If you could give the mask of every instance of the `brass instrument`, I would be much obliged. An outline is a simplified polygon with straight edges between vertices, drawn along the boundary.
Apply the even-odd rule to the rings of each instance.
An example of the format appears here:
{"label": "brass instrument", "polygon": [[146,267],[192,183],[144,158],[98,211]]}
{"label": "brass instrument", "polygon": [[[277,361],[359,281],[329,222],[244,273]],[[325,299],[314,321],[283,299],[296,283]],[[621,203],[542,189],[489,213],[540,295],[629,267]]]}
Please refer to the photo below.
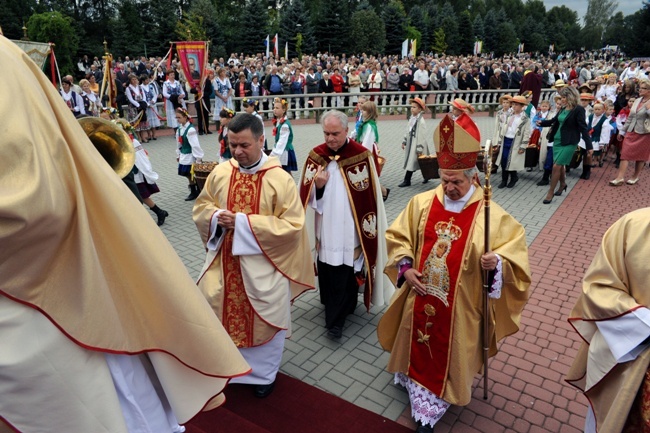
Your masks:
{"label": "brass instrument", "polygon": [[106,161],[116,173],[121,178],[125,177],[132,169],[135,162],[135,151],[131,139],[121,126],[107,120],[96,117],[86,117],[78,119],[82,128],[95,147]]}

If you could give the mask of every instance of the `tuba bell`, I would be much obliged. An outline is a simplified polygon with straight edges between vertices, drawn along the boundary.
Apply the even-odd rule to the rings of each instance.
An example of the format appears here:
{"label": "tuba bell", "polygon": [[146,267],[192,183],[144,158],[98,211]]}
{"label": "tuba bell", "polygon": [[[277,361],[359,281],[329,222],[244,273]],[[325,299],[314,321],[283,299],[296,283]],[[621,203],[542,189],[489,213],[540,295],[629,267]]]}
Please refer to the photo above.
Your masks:
{"label": "tuba bell", "polygon": [[110,121],[96,117],[84,117],[77,119],[80,125],[97,150],[120,178],[124,178],[132,169],[135,162],[135,150],[128,134],[124,131],[122,127]]}

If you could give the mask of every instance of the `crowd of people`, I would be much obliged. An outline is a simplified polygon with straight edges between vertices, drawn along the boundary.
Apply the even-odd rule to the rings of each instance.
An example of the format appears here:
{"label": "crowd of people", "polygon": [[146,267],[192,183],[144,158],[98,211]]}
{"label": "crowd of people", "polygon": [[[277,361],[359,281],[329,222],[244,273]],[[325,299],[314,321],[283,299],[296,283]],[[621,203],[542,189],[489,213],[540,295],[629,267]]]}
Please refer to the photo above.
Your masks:
{"label": "crowd of people", "polygon": [[[91,164],[78,166],[52,156],[37,138],[28,146],[39,149],[40,165],[25,156],[25,143],[15,141],[5,156],[34,169],[52,166],[48,176],[80,170],[89,184],[60,190],[62,196],[78,204],[58,213],[28,195],[11,211],[26,219],[35,215],[30,203],[39,203],[36,222],[55,214],[62,234],[71,220],[85,222],[87,232],[102,231],[102,224],[120,235],[113,243],[78,234],[74,250],[52,232],[51,260],[81,259],[88,248],[97,253],[87,265],[95,298],[98,287],[110,293],[111,307],[102,312],[88,304],[67,310],[58,296],[53,303],[31,298],[28,283],[9,278],[3,279],[0,327],[12,335],[11,348],[20,348],[20,335],[42,329],[54,343],[33,349],[67,362],[54,346],[75,347],[67,376],[72,377],[77,364],[84,367],[81,401],[94,401],[98,392],[110,395],[112,431],[137,431],[137,422],[148,424],[151,431],[182,431],[181,424],[202,409],[212,408],[223,400],[221,393],[228,380],[254,386],[254,395],[262,399],[273,392],[286,338],[291,335],[291,302],[318,282],[326,335],[336,342],[343,338],[347,317],[355,311],[361,292],[366,309],[391,303],[378,325],[378,341],[391,353],[387,369],[408,393],[418,433],[429,433],[451,405],[467,405],[471,399],[473,378],[481,370],[483,357],[496,355],[498,341],[517,331],[531,280],[524,227],[497,204],[491,204],[492,222],[486,246],[484,194],[475,168],[481,145],[480,131],[471,117],[475,107],[461,98],[453,98],[430,143],[425,118],[426,104],[416,93],[432,89],[506,88],[514,90],[501,98],[493,141],[497,163],[502,176],[499,188],[515,188],[520,171],[545,165],[541,186],[550,185],[544,204],[566,191],[566,170],[582,166],[582,179],[589,180],[591,169],[602,164],[609,148],[619,149],[621,173],[610,185],[637,184],[642,165],[650,158],[648,115],[650,108],[650,64],[621,63],[614,59],[548,59],[423,56],[417,59],[315,56],[293,63],[233,55],[228,61],[214,60],[202,89],[189,88],[174,60],[169,68],[148,59],[118,61],[114,74],[121,114],[105,106],[88,77],[76,88],[72,77],[64,77],[60,94],[64,102],[40,98],[52,106],[52,113],[68,109],[76,116],[104,116],[129,133],[138,158],[132,172],[142,200],[164,221],[166,216],[149,197],[158,191],[153,170],[140,143],[153,140],[161,119],[154,105],[165,100],[167,126],[176,129],[178,174],[188,180],[195,222],[206,250],[206,263],[195,286],[177,269],[183,265],[145,220],[129,218],[137,202],[131,197],[121,201],[123,188],[105,166],[92,176],[86,173],[100,159],[83,148],[71,115],[58,117],[43,109],[39,128],[57,130],[56,145]],[[419,156],[437,155],[441,182],[435,189],[414,196],[389,228],[384,206],[390,191],[380,180],[382,165],[374,93],[383,90],[403,90],[411,109],[403,141],[405,177],[399,187],[410,187]],[[351,129],[347,114],[332,108],[321,117],[323,142],[309,151],[297,185],[290,173],[298,169],[286,94],[329,94],[335,107],[346,96],[358,105],[357,120]],[[64,417],[56,426],[72,431],[95,431],[105,417],[95,405],[80,416],[74,392],[56,398],[58,385],[48,383],[34,388],[43,396],[50,424]],[[211,133],[203,100],[191,97],[213,89],[221,160],[200,189],[192,170],[204,158],[198,136]],[[34,374],[0,355],[0,366],[13,369],[0,383],[4,392],[21,401]],[[3,402],[1,421],[27,431],[41,426],[28,409]],[[273,144],[269,147],[256,96],[273,95]],[[58,288],[87,288],[86,274],[71,265],[67,276],[55,271]],[[103,316],[114,327],[81,333],[68,317],[94,319],[90,312]],[[29,86],[48,96],[53,90],[18,66],[13,66]],[[30,230],[3,232],[9,246],[30,244]],[[123,289],[144,279],[147,298],[134,299]],[[40,274],[13,257],[9,274]],[[99,277],[107,271],[130,270],[108,284]],[[187,102],[197,103],[198,126],[191,123]],[[480,332],[485,314],[491,324],[482,349]],[[135,338],[144,323],[162,332]],[[634,178],[624,181],[627,161],[635,161]],[[539,100],[542,87],[557,90],[551,100]],[[156,250],[151,258],[141,246],[153,237]],[[174,317],[174,329],[160,326],[162,315]],[[176,306],[178,310],[145,306],[155,297],[165,307]],[[95,85],[102,67],[89,63]],[[30,312],[17,326],[8,316]],[[0,57],[9,59],[16,55],[0,45]],[[180,301],[174,287],[181,286],[189,300]],[[112,312],[139,312],[145,313],[137,319]],[[116,270],[101,262],[114,264],[112,256],[124,261]],[[88,379],[98,370],[104,371],[101,381]],[[104,221],[121,210],[121,221]],[[144,421],[131,417],[139,411],[147,415]],[[233,106],[233,96],[241,98],[241,107]],[[19,349],[25,359],[34,356]],[[223,361],[211,366],[211,357]]]}

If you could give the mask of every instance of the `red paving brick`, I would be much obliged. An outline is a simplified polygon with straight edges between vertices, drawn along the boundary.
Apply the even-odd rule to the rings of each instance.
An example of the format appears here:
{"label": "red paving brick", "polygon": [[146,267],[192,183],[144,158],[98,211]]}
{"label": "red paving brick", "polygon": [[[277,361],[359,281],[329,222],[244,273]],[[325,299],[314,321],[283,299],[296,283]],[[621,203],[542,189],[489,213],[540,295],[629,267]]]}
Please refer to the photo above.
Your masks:
{"label": "red paving brick", "polygon": [[437,426],[436,431],[458,433],[470,432],[541,433],[580,433],[583,429],[587,401],[577,390],[566,383],[564,379],[580,344],[579,338],[567,322],[567,318],[581,290],[582,278],[600,244],[603,235],[609,226],[626,213],[650,205],[650,170],[644,168],[639,182],[636,186],[610,187],[607,182],[615,177],[615,168],[609,162],[605,167],[593,169],[590,181],[579,181],[554,214],[529,248],[532,277],[531,296],[522,316],[521,330],[501,343],[499,354],[490,361],[491,370],[488,400],[482,400],[482,380],[475,380],[476,387],[473,400],[467,407],[450,409]]}

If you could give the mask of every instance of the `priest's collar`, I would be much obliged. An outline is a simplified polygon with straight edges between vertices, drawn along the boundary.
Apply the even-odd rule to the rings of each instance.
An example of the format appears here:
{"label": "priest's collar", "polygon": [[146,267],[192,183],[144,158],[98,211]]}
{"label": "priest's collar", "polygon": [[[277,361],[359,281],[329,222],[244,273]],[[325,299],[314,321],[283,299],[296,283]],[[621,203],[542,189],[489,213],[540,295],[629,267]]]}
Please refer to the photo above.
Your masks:
{"label": "priest's collar", "polygon": [[462,198],[457,200],[453,200],[448,197],[444,194],[444,206],[446,210],[456,213],[460,213],[465,206],[476,190],[476,187],[472,184],[469,190]]}
{"label": "priest's collar", "polygon": [[268,156],[263,152],[261,152],[261,156],[259,160],[254,164],[250,166],[246,166],[246,167],[242,165],[239,166],[241,172],[248,174],[253,174],[257,172],[266,162],[268,160]]}

